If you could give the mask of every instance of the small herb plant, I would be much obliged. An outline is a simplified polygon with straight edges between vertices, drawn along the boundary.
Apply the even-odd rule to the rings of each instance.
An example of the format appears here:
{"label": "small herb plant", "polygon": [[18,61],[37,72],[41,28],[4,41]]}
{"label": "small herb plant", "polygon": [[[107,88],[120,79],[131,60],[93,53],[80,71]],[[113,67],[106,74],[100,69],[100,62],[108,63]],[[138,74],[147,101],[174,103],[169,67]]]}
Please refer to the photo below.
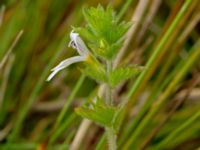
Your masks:
{"label": "small herb plant", "polygon": [[70,38],[69,47],[76,49],[80,56],[75,56],[64,60],[53,69],[47,80],[49,81],[61,70],[76,62],[83,62],[85,67],[82,70],[83,73],[88,76],[95,80],[100,84],[104,84],[107,89],[105,95],[101,97],[97,96],[96,97],[95,101],[91,100],[86,101],[83,105],[75,109],[76,113],[84,118],[91,120],[100,125],[104,127],[106,132],[110,150],[117,150],[117,144],[116,142],[117,138],[117,134],[120,123],[121,116],[124,105],[120,104],[115,105],[114,100],[112,95],[112,91],[116,88],[119,83],[128,79],[132,77],[142,71],[142,67],[130,66],[125,65],[113,68],[113,62],[120,48],[122,47],[125,35],[125,34],[130,26],[130,23],[122,22],[118,22],[116,17],[110,4],[105,10],[100,4],[97,8],[92,7],[90,8],[83,9],[83,13],[87,23],[85,27],[74,27],[70,34]]}

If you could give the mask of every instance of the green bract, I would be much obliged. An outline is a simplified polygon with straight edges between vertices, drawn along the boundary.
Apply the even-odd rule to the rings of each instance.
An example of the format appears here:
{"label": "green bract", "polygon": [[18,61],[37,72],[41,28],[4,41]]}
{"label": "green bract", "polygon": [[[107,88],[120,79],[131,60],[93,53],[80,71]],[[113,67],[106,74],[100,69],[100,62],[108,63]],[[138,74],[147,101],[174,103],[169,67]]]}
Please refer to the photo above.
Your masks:
{"label": "green bract", "polygon": [[123,66],[125,67],[121,67],[117,68],[110,73],[109,78],[110,85],[113,87],[117,86],[119,83],[130,78],[139,73],[143,70],[144,67],[132,66]]}
{"label": "green bract", "polygon": [[114,116],[116,109],[112,106],[106,106],[100,98],[97,98],[97,99],[96,103],[95,103],[91,101],[86,103],[81,107],[75,109],[76,113],[80,115],[81,116],[94,121],[99,124],[103,126],[111,127],[112,125],[112,120]]}
{"label": "green bract", "polygon": [[110,60],[114,58],[121,47],[123,43],[124,35],[127,31],[130,25],[130,23],[124,23],[126,22],[119,23],[117,22],[117,18],[114,14],[111,6],[110,5],[105,9],[101,6],[100,5],[96,8],[90,7],[92,8],[83,9],[83,11],[87,24],[85,28],[75,28],[75,29],[83,38],[87,40],[87,43],[89,47],[93,52],[95,55],[106,60]]}
{"label": "green bract", "polygon": [[118,127],[120,119],[120,113],[122,109],[118,107],[110,106],[106,106],[108,105],[104,104],[103,100],[98,97],[95,103],[91,101],[86,102],[85,104],[80,107],[76,108],[75,110],[77,114],[83,117],[93,121],[100,125],[104,127],[108,127],[114,129],[116,132]]}

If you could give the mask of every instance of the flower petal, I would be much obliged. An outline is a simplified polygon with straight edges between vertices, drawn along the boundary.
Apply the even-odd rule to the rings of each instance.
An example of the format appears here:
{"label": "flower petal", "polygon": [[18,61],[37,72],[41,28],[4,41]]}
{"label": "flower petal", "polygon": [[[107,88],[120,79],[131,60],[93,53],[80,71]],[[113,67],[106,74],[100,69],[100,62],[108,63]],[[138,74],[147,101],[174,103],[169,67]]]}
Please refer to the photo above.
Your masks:
{"label": "flower petal", "polygon": [[46,81],[50,81],[57,73],[59,70],[55,70],[57,71],[53,71],[48,77]]}
{"label": "flower petal", "polygon": [[87,58],[84,56],[77,56],[73,57],[66,59],[59,63],[56,67],[51,70],[52,71],[53,71],[49,76],[47,79],[47,81],[49,81],[61,70],[65,68],[74,63],[83,61]]}
{"label": "flower petal", "polygon": [[89,54],[89,51],[82,39],[81,40],[80,36],[77,36],[75,43],[77,47],[77,49],[79,52],[79,54],[85,56]]}
{"label": "flower petal", "polygon": [[[84,42],[80,37],[79,34],[72,31],[70,34],[71,42],[70,40],[69,47],[71,47],[76,48],[77,52],[82,56],[85,56],[89,54],[89,51]],[[76,45],[73,45],[74,44]]]}

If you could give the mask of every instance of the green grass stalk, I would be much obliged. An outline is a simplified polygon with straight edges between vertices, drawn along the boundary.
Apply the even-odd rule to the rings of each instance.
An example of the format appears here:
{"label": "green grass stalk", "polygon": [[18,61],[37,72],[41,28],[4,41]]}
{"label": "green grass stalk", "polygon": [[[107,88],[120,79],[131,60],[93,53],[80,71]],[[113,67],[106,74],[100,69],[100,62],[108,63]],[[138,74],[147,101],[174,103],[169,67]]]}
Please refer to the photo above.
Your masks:
{"label": "green grass stalk", "polygon": [[138,127],[132,135],[130,139],[128,140],[123,148],[126,149],[130,147],[142,131],[149,123],[149,122],[153,117],[160,109],[166,101],[167,99],[175,89],[177,85],[183,78],[189,70],[191,67],[199,57],[200,53],[200,50],[198,49],[200,45],[200,41],[199,40],[192,49],[190,54],[187,60],[183,60],[185,61],[185,65],[182,68],[182,70],[180,70],[173,80],[169,85],[165,91],[161,96],[158,101],[155,102],[152,106],[149,113],[147,114]]}
{"label": "green grass stalk", "polygon": [[68,128],[69,128],[69,127],[74,120],[77,119],[76,114],[74,113],[72,113],[59,127],[55,132],[55,133],[52,134],[49,141],[49,145],[51,145],[55,143],[55,142],[62,133]]}
{"label": "green grass stalk", "polygon": [[122,19],[124,15],[127,11],[131,4],[131,2],[132,4],[134,0],[127,0],[123,6],[122,7],[120,11],[117,16],[118,16],[117,21],[118,21]]}
{"label": "green grass stalk", "polygon": [[185,121],[185,123],[184,123],[177,128],[162,141],[155,147],[156,150],[159,149],[161,149],[165,147],[165,145],[166,145],[173,140],[177,138],[175,137],[180,134],[180,133],[184,131],[188,128],[190,128],[190,127],[196,120],[200,119],[200,111],[199,111],[195,113],[192,117]]}
{"label": "green grass stalk", "polygon": [[53,66],[55,63],[57,59],[60,55],[61,54],[61,50],[64,48],[66,41],[66,40],[68,36],[68,32],[63,38],[58,48],[58,52],[57,50],[54,56],[51,60],[50,62],[45,69],[41,76],[39,80],[36,84],[34,89],[31,94],[31,95],[27,101],[28,102],[24,104],[20,110],[17,118],[15,122],[15,127],[11,133],[9,137],[7,145],[8,144],[9,146],[9,143],[15,140],[20,132],[22,128],[23,123],[27,114],[29,110],[36,98],[43,86],[46,81],[46,79],[49,73],[49,71]]}
{"label": "green grass stalk", "polygon": [[85,79],[85,75],[83,73],[77,82],[71,93],[69,97],[64,105],[64,106],[61,111],[56,121],[55,128],[56,128],[60,125],[63,120],[65,115],[74,99],[77,93],[83,84],[83,83]]}
{"label": "green grass stalk", "polygon": [[177,15],[167,31],[166,32],[163,37],[158,44],[158,45],[155,49],[152,55],[145,66],[146,68],[140,75],[137,79],[136,81],[130,90],[127,96],[127,101],[128,99],[129,103],[128,107],[133,106],[131,105],[135,104],[138,93],[141,89],[142,85],[146,82],[151,74],[152,73],[151,68],[154,67],[157,61],[156,61],[159,56],[162,52],[165,45],[169,39],[171,35],[174,31],[184,15],[187,11],[192,2],[191,0],[187,0],[182,7],[180,11]]}
{"label": "green grass stalk", "polygon": [[[186,0],[180,11],[177,15],[167,31],[166,32],[161,40],[158,44],[158,45],[155,49],[152,55],[145,66],[146,68],[140,75],[137,79],[135,83],[128,93],[127,98],[128,99],[130,104],[133,105],[136,101],[135,95],[137,95],[137,93],[140,89],[141,86],[144,81],[144,78],[146,78],[146,76],[149,76],[149,73],[153,65],[154,67],[156,60],[159,56],[163,49],[163,48],[167,42],[170,38],[171,34],[175,31],[178,23],[179,23],[186,12],[188,8],[192,2],[192,0]],[[133,97],[135,98],[132,98]]]}

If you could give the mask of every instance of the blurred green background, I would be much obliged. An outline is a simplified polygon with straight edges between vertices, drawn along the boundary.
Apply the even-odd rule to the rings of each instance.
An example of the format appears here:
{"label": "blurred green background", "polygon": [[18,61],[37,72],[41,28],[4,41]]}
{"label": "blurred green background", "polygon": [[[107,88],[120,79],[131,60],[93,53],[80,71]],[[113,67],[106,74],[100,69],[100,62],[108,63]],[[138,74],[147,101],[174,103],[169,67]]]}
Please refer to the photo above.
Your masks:
{"label": "blurred green background", "polygon": [[[121,20],[131,21],[133,24],[128,35],[129,42],[125,46],[126,51],[121,63],[145,65],[153,53],[155,48],[161,43],[164,36],[170,29],[177,15],[187,0],[115,0],[111,1],[101,0],[0,0],[1,9],[0,18],[0,149],[26,150],[33,149],[43,150],[47,148],[47,142],[50,149],[66,148],[72,143],[81,123],[82,119],[74,113],[74,108],[81,104],[86,99],[91,96],[97,87],[97,83],[89,78],[82,77],[80,80],[81,73],[80,69],[75,64],[61,72],[50,82],[45,81],[50,72],[51,68],[58,64],[62,60],[68,57],[75,55],[76,51],[68,47],[69,35],[72,26],[84,26],[85,23],[82,12],[83,7],[97,6],[99,4],[106,6],[111,3],[114,9]],[[137,92],[133,97],[134,101],[130,103],[127,109],[128,114],[122,125],[119,135],[119,140],[120,150],[124,147],[134,131],[153,104],[175,79],[174,79],[185,65],[192,60],[188,59],[191,51],[200,51],[199,40],[200,0],[193,0],[184,12],[169,36],[160,47],[161,51],[149,72],[146,76]],[[167,99],[158,113],[153,118],[148,126],[137,137],[135,144],[137,148],[133,147],[127,149],[156,149],[155,146],[183,124],[200,110],[200,57],[195,59],[195,64],[190,67],[182,81],[175,84]],[[174,140],[170,140],[163,149],[192,150],[200,147],[200,118],[199,115],[186,128],[176,135]],[[99,143],[99,149],[107,149],[107,143],[101,138],[103,134],[103,129],[92,123],[87,133],[82,140],[79,149],[95,149]],[[126,96],[135,82],[136,78],[122,84],[115,93],[116,101],[123,101]],[[58,128],[54,129],[55,121],[67,101],[68,107],[65,116]],[[138,113],[146,108],[146,112],[138,120],[138,124],[133,125],[133,120]],[[72,95],[78,80],[82,83],[80,89]],[[102,143],[98,142],[102,139]]]}

